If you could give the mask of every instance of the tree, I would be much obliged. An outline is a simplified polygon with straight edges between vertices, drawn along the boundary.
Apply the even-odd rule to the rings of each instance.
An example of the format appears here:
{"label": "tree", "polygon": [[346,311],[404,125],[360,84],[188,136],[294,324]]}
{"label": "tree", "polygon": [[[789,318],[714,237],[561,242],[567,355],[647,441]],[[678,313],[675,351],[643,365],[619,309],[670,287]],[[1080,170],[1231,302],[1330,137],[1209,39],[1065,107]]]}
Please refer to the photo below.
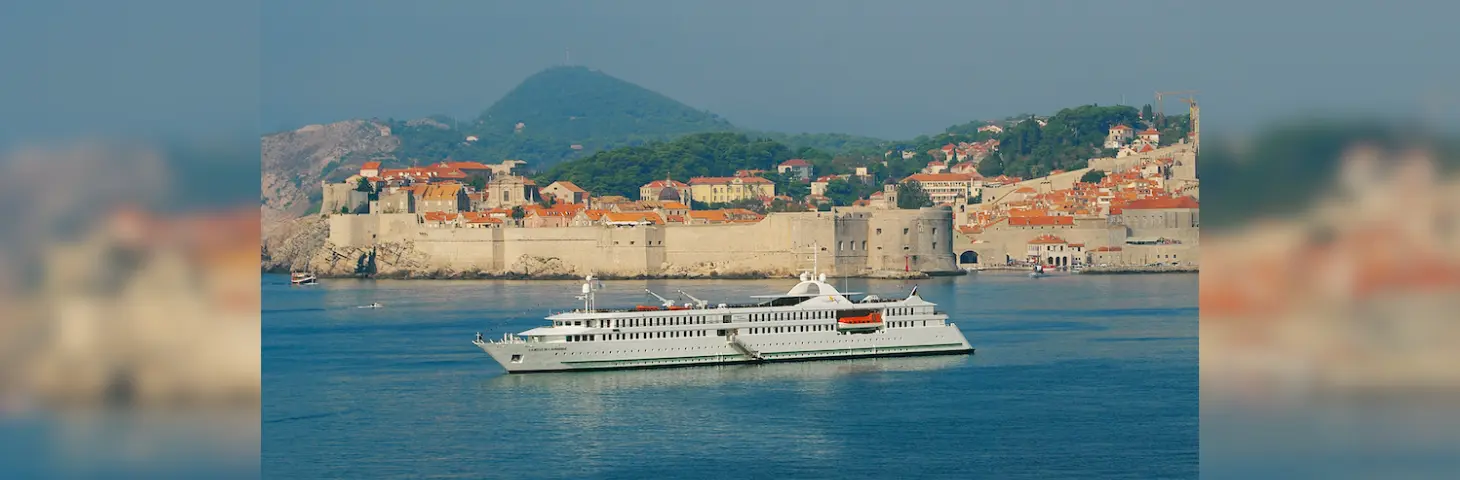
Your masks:
{"label": "tree", "polygon": [[1152,105],[1146,103],[1141,110],[1141,118],[1148,120],[1154,120],[1153,113]]}
{"label": "tree", "polygon": [[843,179],[837,178],[829,182],[825,190],[825,196],[831,200],[836,206],[848,206],[860,198],[855,186]]}
{"label": "tree", "polygon": [[1105,173],[1100,170],[1093,169],[1088,171],[1080,178],[1080,182],[1085,183],[1098,183],[1105,177]]}
{"label": "tree", "polygon": [[485,190],[488,180],[483,174],[472,174],[466,183],[477,191],[481,191]]}
{"label": "tree", "polygon": [[521,205],[512,207],[511,214],[511,218],[515,220],[520,220],[524,218],[526,213],[523,207]]}
{"label": "tree", "polygon": [[981,176],[988,177],[995,177],[1003,174],[1005,169],[1004,163],[1002,159],[1002,154],[995,154],[984,159],[977,165],[976,169]]}
{"label": "tree", "polygon": [[349,214],[350,210],[348,206],[342,206],[340,209],[339,213],[342,214]]}
{"label": "tree", "polygon": [[374,189],[370,182],[364,177],[360,177],[357,181],[357,184],[355,190],[361,192],[374,193]]}
{"label": "tree", "polygon": [[897,191],[897,206],[901,209],[913,209],[932,206],[932,201],[919,182],[915,181],[908,181],[899,184]]}

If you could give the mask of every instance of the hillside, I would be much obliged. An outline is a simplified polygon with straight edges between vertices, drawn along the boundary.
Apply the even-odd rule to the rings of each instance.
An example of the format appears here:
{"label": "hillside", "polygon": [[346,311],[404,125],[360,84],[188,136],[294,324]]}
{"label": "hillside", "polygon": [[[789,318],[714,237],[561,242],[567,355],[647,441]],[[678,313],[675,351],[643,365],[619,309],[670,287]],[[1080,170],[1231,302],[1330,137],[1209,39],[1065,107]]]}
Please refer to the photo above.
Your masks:
{"label": "hillside", "polygon": [[[584,157],[598,151],[622,146],[639,145],[649,141],[670,139],[684,134],[734,130],[733,125],[713,114],[693,108],[653,91],[589,68],[560,66],[547,69],[528,77],[475,119],[454,125],[452,119],[424,122],[389,121],[391,127],[403,141],[398,154],[403,163],[427,163],[447,158],[498,161],[509,158],[525,160],[534,168],[542,168],[568,159]],[[476,142],[466,142],[467,135],[477,137]]]}
{"label": "hillside", "polygon": [[261,209],[263,234],[267,235],[280,223],[306,214],[317,208],[322,192],[320,181],[326,179],[343,179],[350,171],[358,171],[360,164],[374,157],[389,153],[396,148],[398,139],[382,135],[381,124],[360,120],[352,120],[324,125],[310,125],[297,130],[272,134],[262,137],[261,154]]}
{"label": "hillside", "polygon": [[792,157],[792,150],[779,142],[763,139],[752,139],[742,134],[732,133],[706,133],[689,135],[667,142],[653,142],[644,146],[626,147],[597,153],[586,158],[563,163],[550,169],[541,176],[541,181],[569,180],[597,195],[619,195],[637,199],[640,187],[647,182],[668,177],[681,181],[697,176],[730,176],[740,169],[774,169],[775,165]]}

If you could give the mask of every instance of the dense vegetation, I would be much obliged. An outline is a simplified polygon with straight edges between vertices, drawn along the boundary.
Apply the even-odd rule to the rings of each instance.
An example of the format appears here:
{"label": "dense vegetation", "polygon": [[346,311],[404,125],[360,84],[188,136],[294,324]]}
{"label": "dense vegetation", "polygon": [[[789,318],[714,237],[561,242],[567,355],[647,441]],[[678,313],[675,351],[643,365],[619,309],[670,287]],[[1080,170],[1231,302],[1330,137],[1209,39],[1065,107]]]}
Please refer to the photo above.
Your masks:
{"label": "dense vegetation", "polygon": [[1139,126],[1139,113],[1134,107],[1085,105],[1080,107],[1064,109],[1048,119],[1043,128],[1031,117],[1008,128],[999,136],[1000,146],[999,152],[979,165],[979,172],[986,176],[1006,175],[1029,178],[1047,175],[1055,169],[1070,170],[1084,168],[1088,159],[1114,154],[1102,147],[1110,126],[1118,124]]}
{"label": "dense vegetation", "polygon": [[619,195],[637,199],[640,186],[651,181],[668,177],[681,181],[697,176],[731,176],[739,169],[762,169],[774,172],[776,164],[792,158],[793,150],[780,143],[764,139],[752,139],[739,133],[703,133],[689,135],[668,142],[653,142],[640,146],[620,148],[597,153],[585,158],[556,165],[542,174],[539,179],[540,184],[558,180],[569,180],[596,195]]}
{"label": "dense vegetation", "polygon": [[908,181],[898,185],[897,190],[897,207],[901,209],[913,209],[932,206],[932,202],[929,196],[923,188],[920,182],[914,181]]}

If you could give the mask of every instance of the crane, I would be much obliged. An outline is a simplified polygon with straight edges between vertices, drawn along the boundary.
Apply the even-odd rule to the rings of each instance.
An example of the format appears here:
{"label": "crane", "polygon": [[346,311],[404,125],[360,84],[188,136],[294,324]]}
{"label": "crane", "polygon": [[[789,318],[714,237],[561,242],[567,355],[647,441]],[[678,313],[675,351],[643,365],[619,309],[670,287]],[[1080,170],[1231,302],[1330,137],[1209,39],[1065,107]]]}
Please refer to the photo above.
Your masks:
{"label": "crane", "polygon": [[646,293],[656,298],[664,304],[662,305],[666,308],[674,306],[674,301],[661,296],[648,289],[645,289]]}
{"label": "crane", "polygon": [[682,290],[679,290],[678,293],[694,302],[697,307],[702,309],[707,308],[708,302],[697,298],[693,296]]}
{"label": "crane", "polygon": [[1163,100],[1165,96],[1184,95],[1193,95],[1199,92],[1192,90],[1186,90],[1184,91],[1164,91],[1166,92],[1159,91],[1155,92],[1155,98],[1157,102],[1157,109],[1154,115],[1164,117],[1164,105]]}

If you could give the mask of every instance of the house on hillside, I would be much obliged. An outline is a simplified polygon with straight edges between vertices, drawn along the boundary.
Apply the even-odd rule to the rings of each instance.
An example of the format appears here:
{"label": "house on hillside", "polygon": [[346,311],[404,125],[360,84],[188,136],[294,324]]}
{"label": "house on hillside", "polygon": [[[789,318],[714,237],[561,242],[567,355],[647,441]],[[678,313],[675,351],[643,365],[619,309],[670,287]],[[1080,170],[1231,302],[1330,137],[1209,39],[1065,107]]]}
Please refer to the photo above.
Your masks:
{"label": "house on hillside", "polygon": [[749,199],[756,199],[775,196],[775,186],[773,182],[759,177],[695,177],[689,182],[691,189],[691,198],[695,201],[706,203],[726,203]]}
{"label": "house on hillside", "polygon": [[779,173],[784,174],[790,173],[796,178],[806,182],[812,178],[812,167],[811,163],[803,159],[790,159],[778,165],[777,169]]}
{"label": "house on hillside", "polygon": [[551,196],[555,198],[557,202],[571,204],[585,204],[589,197],[588,192],[580,187],[569,181],[556,181],[541,190],[541,194],[545,196]]}

